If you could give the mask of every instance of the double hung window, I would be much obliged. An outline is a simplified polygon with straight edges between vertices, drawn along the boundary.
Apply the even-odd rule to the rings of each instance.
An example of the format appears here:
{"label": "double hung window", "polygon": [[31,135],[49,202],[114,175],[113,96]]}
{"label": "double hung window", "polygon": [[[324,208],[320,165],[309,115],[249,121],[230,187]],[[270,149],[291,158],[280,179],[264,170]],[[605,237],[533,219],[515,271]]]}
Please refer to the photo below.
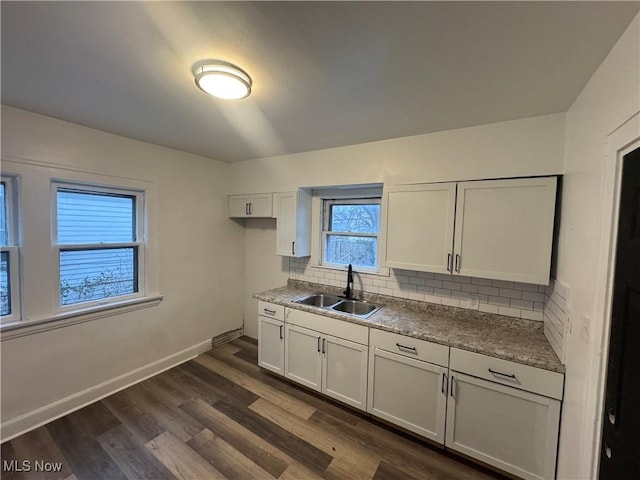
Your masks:
{"label": "double hung window", "polygon": [[380,198],[330,199],[323,199],[322,257],[322,264],[326,266],[344,266],[350,264],[356,267],[373,271],[378,269],[378,238],[380,227]]}
{"label": "double hung window", "polygon": [[20,320],[21,316],[20,299],[19,254],[17,223],[17,211],[16,183],[14,177],[2,175],[0,182],[0,315],[2,319],[2,323],[6,323]]}
{"label": "double hung window", "polygon": [[54,247],[57,251],[59,271],[58,281],[59,307],[64,310],[74,307],[106,304],[144,294],[143,276],[144,264],[144,197],[143,192],[101,187],[94,187],[81,184],[54,183]]}

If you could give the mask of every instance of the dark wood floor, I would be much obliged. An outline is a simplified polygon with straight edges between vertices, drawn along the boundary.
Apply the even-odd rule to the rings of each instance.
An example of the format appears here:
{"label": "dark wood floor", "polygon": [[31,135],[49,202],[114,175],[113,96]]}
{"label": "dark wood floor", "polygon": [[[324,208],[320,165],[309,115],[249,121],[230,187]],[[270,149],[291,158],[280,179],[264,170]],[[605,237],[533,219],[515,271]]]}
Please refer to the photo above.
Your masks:
{"label": "dark wood floor", "polygon": [[[250,338],[242,338],[219,347],[188,362],[1,445],[3,465],[13,460],[30,462],[31,471],[22,473],[3,471],[2,479],[209,479],[372,479],[481,479],[500,478],[449,456],[425,444],[264,372],[257,367],[257,345]],[[35,461],[61,462],[61,470],[56,472],[35,472]]]}

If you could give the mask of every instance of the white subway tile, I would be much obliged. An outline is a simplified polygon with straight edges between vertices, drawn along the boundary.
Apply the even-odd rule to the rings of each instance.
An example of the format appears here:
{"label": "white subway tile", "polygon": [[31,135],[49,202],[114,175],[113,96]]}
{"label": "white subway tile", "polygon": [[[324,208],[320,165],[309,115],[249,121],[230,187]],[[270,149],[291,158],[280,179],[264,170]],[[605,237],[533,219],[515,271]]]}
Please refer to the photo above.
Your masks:
{"label": "white subway tile", "polygon": [[518,309],[504,306],[499,306],[498,308],[498,312],[500,315],[504,315],[513,317],[520,318],[522,312]]}
{"label": "white subway tile", "polygon": [[458,299],[449,298],[443,297],[442,300],[442,305],[450,306],[455,307],[459,307],[460,305],[460,300]]}
{"label": "white subway tile", "polygon": [[486,286],[492,286],[492,280],[488,279],[472,277],[471,280],[472,280],[472,284]]}
{"label": "white subway tile", "polygon": [[443,282],[442,280],[426,280],[425,284],[428,286],[436,288],[442,288]]}
{"label": "white subway tile", "polygon": [[481,295],[482,294],[493,296],[499,296],[500,294],[500,289],[495,287],[479,286],[478,291]]}
{"label": "white subway tile", "polygon": [[451,290],[446,290],[438,288],[434,288],[434,294],[437,295],[444,297],[451,297]]}
{"label": "white subway tile", "polygon": [[543,285],[539,285],[538,288],[538,292],[544,293],[546,291],[547,287],[548,286]]}
{"label": "white subway tile", "polygon": [[408,294],[408,298],[412,300],[420,301],[424,301],[425,295],[421,293],[413,292],[409,292]]}
{"label": "white subway tile", "polygon": [[510,281],[494,280],[492,280],[492,285],[495,287],[507,289],[513,289],[514,284]]}
{"label": "white subway tile", "polygon": [[531,301],[544,302],[545,300],[545,295],[541,293],[526,291],[522,293],[522,299]]}
{"label": "white subway tile", "polygon": [[532,320],[542,321],[543,317],[542,312],[538,312],[527,310],[522,310],[521,313],[521,318]]}
{"label": "white subway tile", "polygon": [[470,299],[471,295],[469,292],[458,291],[452,290],[452,298],[457,298],[462,300],[466,300]]}
{"label": "white subway tile", "polygon": [[521,299],[522,297],[522,292],[518,290],[514,290],[505,288],[500,288],[500,295],[498,296],[505,297],[512,299]]}
{"label": "white subway tile", "polygon": [[544,307],[544,303],[540,302],[534,302],[534,311],[543,311]]}
{"label": "white subway tile", "polygon": [[473,293],[477,293],[478,291],[478,287],[477,285],[469,284],[462,284],[461,286],[461,290],[467,292]]}
{"label": "white subway tile", "polygon": [[402,284],[400,290],[405,291],[413,291],[413,292],[417,291],[417,289],[415,285],[406,284]]}
{"label": "white subway tile", "polygon": [[400,298],[408,298],[408,292],[400,290],[394,290],[393,296]]}
{"label": "white subway tile", "polygon": [[433,290],[435,290],[431,287],[421,286],[417,286],[416,291],[422,293],[433,294]]}
{"label": "white subway tile", "polygon": [[385,280],[376,279],[372,281],[372,283],[373,285],[379,287],[387,287],[388,282]]}
{"label": "white subway tile", "polygon": [[417,272],[419,273],[419,277],[427,279],[433,279],[434,277],[434,273],[430,272]]}
{"label": "white subway tile", "polygon": [[415,285],[420,285],[424,286],[425,284],[425,278],[411,277],[409,279],[409,283]]}
{"label": "white subway tile", "polygon": [[537,292],[538,290],[538,285],[517,282],[514,284],[514,288],[519,290],[533,292]]}
{"label": "white subway tile", "polygon": [[482,312],[489,313],[497,314],[498,312],[498,306],[484,303],[479,303],[479,306],[478,310]]}
{"label": "white subway tile", "polygon": [[435,272],[434,277],[436,280],[451,281],[452,280],[452,276],[451,274],[447,274],[436,273]]}
{"label": "white subway tile", "polygon": [[425,294],[425,301],[430,303],[437,304],[441,304],[442,302],[442,297],[428,294]]}
{"label": "white subway tile", "polygon": [[472,278],[467,276],[457,275],[453,277],[454,278],[456,282],[469,284],[472,283]]}
{"label": "white subway tile", "polygon": [[502,297],[490,296],[489,297],[488,302],[491,304],[501,306],[510,306],[510,299]]}
{"label": "white subway tile", "polygon": [[396,281],[399,283],[408,283],[410,277],[409,277],[405,275],[396,275]]}
{"label": "white subway tile", "polygon": [[379,287],[379,292],[377,292],[383,295],[385,295],[392,296],[393,292],[393,290],[389,288],[383,287]]}
{"label": "white subway tile", "polygon": [[371,293],[379,293],[379,287],[375,286],[367,286],[367,291]]}
{"label": "white subway tile", "polygon": [[442,284],[442,288],[458,291],[462,290],[461,289],[461,284],[459,283],[443,281]]}
{"label": "white subway tile", "polygon": [[528,310],[533,311],[534,305],[533,301],[528,301],[516,299],[511,299],[510,302],[510,306],[516,308],[524,309]]}

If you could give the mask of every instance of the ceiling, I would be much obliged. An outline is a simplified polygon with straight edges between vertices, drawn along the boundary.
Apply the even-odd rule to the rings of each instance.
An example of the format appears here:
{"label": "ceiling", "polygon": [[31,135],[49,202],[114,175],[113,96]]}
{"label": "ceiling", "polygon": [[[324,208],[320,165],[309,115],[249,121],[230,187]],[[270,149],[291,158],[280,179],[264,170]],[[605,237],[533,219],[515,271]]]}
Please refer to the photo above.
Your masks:
{"label": "ceiling", "polygon": [[[638,11],[640,2],[140,2],[1,2],[1,103],[95,128],[227,162],[341,146],[566,111]],[[233,102],[213,99],[195,87],[191,65],[207,57],[229,61],[246,70],[253,78],[253,93],[249,98]]]}

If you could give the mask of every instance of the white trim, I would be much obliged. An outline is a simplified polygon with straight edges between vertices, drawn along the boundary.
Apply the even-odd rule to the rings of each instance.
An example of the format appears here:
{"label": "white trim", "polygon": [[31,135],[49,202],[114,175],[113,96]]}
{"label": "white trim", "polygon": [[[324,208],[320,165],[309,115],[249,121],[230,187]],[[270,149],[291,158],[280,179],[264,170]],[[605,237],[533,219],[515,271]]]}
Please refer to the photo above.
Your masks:
{"label": "white trim", "polygon": [[596,292],[603,292],[596,297],[595,318],[600,320],[593,323],[595,327],[589,347],[589,359],[586,392],[598,392],[593,396],[587,395],[583,428],[582,458],[591,459],[590,477],[595,478],[598,473],[602,423],[602,414],[607,365],[612,301],[620,190],[623,156],[640,146],[640,113],[637,113],[609,135],[607,139],[605,164],[603,169],[602,208],[600,213],[601,223],[601,233]]}
{"label": "white trim", "polygon": [[0,341],[4,341],[16,338],[87,322],[116,315],[119,315],[146,308],[154,307],[160,304],[164,297],[160,295],[153,295],[148,297],[123,300],[117,303],[113,303],[106,305],[101,305],[63,313],[48,318],[30,321],[17,321],[9,324],[3,325],[0,331]]}
{"label": "white trim", "polygon": [[0,426],[2,433],[2,442],[7,441],[99,400],[187,361],[211,349],[211,339],[208,339],[185,349],[116,377],[110,379],[81,391],[75,393],[29,412],[3,422]]}

